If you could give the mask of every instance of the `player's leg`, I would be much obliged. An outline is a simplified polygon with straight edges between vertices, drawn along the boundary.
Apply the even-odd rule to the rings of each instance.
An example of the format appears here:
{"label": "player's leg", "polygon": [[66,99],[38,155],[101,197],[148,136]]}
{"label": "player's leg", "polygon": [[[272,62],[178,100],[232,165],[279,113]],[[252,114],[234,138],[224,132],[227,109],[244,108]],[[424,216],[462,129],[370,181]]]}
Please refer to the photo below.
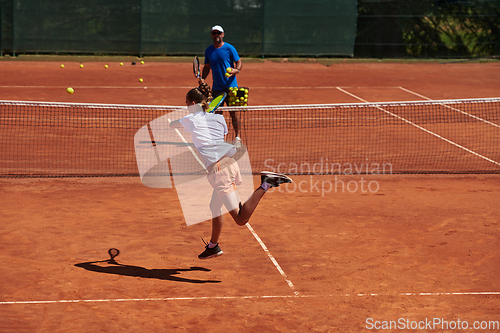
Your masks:
{"label": "player's leg", "polygon": [[[247,223],[264,195],[270,188],[279,186],[283,183],[291,183],[292,181],[290,178],[282,174],[267,172],[263,172],[261,175],[261,180],[262,184],[256,189],[248,200],[242,205],[236,191],[221,198],[222,202],[226,207],[236,223],[241,226]],[[236,208],[235,200],[238,200],[239,204],[239,208]]]}
{"label": "player's leg", "polygon": [[210,208],[212,212],[212,230],[210,242],[206,246],[205,251],[199,255],[199,259],[207,259],[219,256],[223,254],[223,252],[218,244],[219,240],[222,230],[223,224],[223,220],[222,209],[223,203],[218,194],[214,189],[212,196],[210,204]]}
{"label": "player's leg", "polygon": [[[278,186],[283,183],[290,183],[293,181],[285,175],[269,172],[261,172],[261,186],[255,190],[250,198],[242,205],[236,186],[241,184],[241,176],[238,164],[233,158],[227,158],[221,160],[217,165],[216,172],[210,173],[207,178],[225,207],[238,225],[245,225],[248,221],[255,210],[261,199],[269,188]],[[212,202],[219,204],[214,197],[215,193],[212,197]]]}
{"label": "player's leg", "polygon": [[237,224],[241,226],[245,225],[249,220],[253,213],[257,207],[260,201],[266,192],[261,186],[254,191],[252,195],[243,205],[239,204],[239,207],[231,210],[229,212],[232,217]]}
{"label": "player's leg", "polygon": [[[222,229],[223,224],[222,205],[226,207],[230,214],[238,225],[245,225],[249,220],[264,195],[270,188],[279,186],[283,183],[290,183],[293,181],[285,175],[269,172],[261,172],[261,178],[262,184],[255,190],[250,198],[242,205],[237,189],[228,192],[228,188],[233,188],[236,186],[226,187],[228,186],[214,187],[210,207],[213,215],[212,222],[212,235],[210,243],[206,247],[205,251],[199,255],[199,259],[208,259],[222,255],[223,253],[218,244],[219,239]],[[213,187],[214,186],[216,177],[208,177]],[[229,173],[228,168],[224,168],[223,172]]]}
{"label": "player's leg", "polygon": [[222,231],[223,223],[223,215],[219,215],[221,216],[213,217],[212,220],[212,229],[211,238],[210,242],[215,245],[219,243],[219,239]]}
{"label": "player's leg", "polygon": [[[222,208],[220,204],[224,205],[237,224],[241,225],[245,225],[255,210],[261,198],[262,198],[266,191],[261,187],[255,190],[251,197],[242,205],[238,191],[236,190],[235,179],[239,170],[236,163],[224,167],[216,173],[208,176],[209,182],[214,186],[214,190],[210,206],[212,211],[213,216],[222,215]],[[212,221],[212,241],[215,245],[220,235],[219,228],[222,229],[222,224],[215,217]]]}

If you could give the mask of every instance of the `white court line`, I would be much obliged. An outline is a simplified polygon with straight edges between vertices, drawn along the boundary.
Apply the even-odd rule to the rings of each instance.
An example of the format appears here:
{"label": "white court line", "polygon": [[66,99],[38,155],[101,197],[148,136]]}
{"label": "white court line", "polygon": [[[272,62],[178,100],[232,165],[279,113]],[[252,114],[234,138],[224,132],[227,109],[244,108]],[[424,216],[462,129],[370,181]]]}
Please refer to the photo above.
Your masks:
{"label": "white court line", "polygon": [[[500,129],[500,125],[491,122],[463,111],[452,107],[443,103],[439,103],[439,104],[448,108],[454,111],[456,111],[473,118],[480,121],[484,122],[490,125],[492,125]],[[412,94],[427,100],[432,101],[432,99],[407,89],[403,87],[398,88]]]}
{"label": "white court line", "polygon": [[[419,129],[440,139],[455,146],[468,152],[496,165],[500,166],[500,163],[488,158],[473,151],[452,141],[441,136],[418,125],[408,120],[386,110],[379,106],[375,105],[375,107],[384,112],[411,125]],[[346,91],[339,87],[337,89],[363,102],[369,104],[371,103],[353,94]]]}
{"label": "white court line", "polygon": [[[49,107],[54,106],[63,108],[82,107],[114,110],[117,108],[141,108],[166,111],[173,110],[186,109],[186,106],[149,105],[131,104],[113,104],[91,103],[57,102],[29,101],[5,100],[0,100],[1,105],[43,106]],[[260,110],[266,108],[275,111],[292,108],[309,110],[311,108],[351,107],[359,107],[360,103],[333,103],[329,104],[298,104],[276,105],[265,105],[241,107],[219,107],[223,110],[243,109],[247,111]],[[445,103],[468,102],[473,103],[486,100],[498,102],[500,101],[500,97],[496,97],[494,98],[479,98],[471,99],[445,100],[433,101],[436,103]],[[413,101],[381,102],[369,103],[372,104],[397,105],[412,103],[420,103],[424,104],[428,102],[420,100]],[[335,89],[348,89],[341,87],[335,87]],[[365,105],[368,102],[364,101]]]}
{"label": "white court line", "polygon": [[97,299],[77,300],[79,299],[67,300],[37,301],[36,300],[28,301],[1,301],[0,305],[11,305],[34,304],[53,304],[76,303],[93,303],[116,302],[144,302],[149,301],[164,302],[169,301],[214,300],[257,299],[273,299],[296,298],[307,298],[358,297],[382,297],[386,296],[407,297],[432,296],[475,296],[496,295],[500,295],[500,292],[424,292],[420,293],[387,293],[383,294],[377,293],[340,294],[320,295],[300,295],[296,294],[292,295],[288,295],[238,296],[211,296],[189,297],[175,297],[153,298],[132,298],[110,299]]}
{"label": "white court line", "polygon": [[[304,90],[325,89],[336,89],[339,87],[337,86],[316,86],[318,87],[311,86],[307,86],[285,87],[275,87],[271,86],[263,87],[257,86],[255,87],[253,86],[248,88],[253,89],[263,89],[284,90],[288,90],[299,89]],[[388,86],[366,87],[362,87],[360,86],[356,87],[352,87],[348,86],[350,87],[342,87],[340,88],[349,89],[398,89],[399,87]]]}
{"label": "white court line", "polygon": [[[72,88],[77,89],[191,89],[191,86],[72,86]],[[10,86],[0,86],[0,88],[19,88],[40,89],[67,89],[67,86],[17,86],[14,85]]]}
{"label": "white court line", "polygon": [[[73,86],[74,89],[140,89],[144,89],[147,87],[147,89],[191,89],[191,86],[126,86]],[[337,89],[337,86],[320,86],[316,87],[308,86],[286,87],[281,87],[269,86],[265,87],[261,86],[253,86],[249,89],[257,89],[290,90],[299,89],[303,90],[326,89]],[[3,85],[5,86],[0,86],[0,88],[22,88],[45,89],[66,89],[66,86],[33,86],[11,85]],[[383,86],[385,87],[379,86],[381,87],[340,87],[346,89],[398,89],[401,87]]]}
{"label": "white court line", "polygon": [[[278,271],[280,273],[296,296],[298,293],[295,289],[293,283],[289,279],[276,260],[272,255],[264,243],[248,222],[247,221],[246,225],[249,230],[268,256]],[[204,165],[192,148],[188,147],[193,155],[197,160],[203,167],[208,172]],[[177,133],[186,144],[188,143],[178,129],[174,129]],[[171,121],[172,120],[167,119],[170,125]]]}
{"label": "white court line", "polygon": [[256,239],[268,256],[287,283],[294,293],[296,295],[300,294],[296,291],[294,286],[292,282],[290,281],[285,273],[274,257],[272,255],[263,242],[254,230],[250,225],[248,222],[246,225],[247,227]]}

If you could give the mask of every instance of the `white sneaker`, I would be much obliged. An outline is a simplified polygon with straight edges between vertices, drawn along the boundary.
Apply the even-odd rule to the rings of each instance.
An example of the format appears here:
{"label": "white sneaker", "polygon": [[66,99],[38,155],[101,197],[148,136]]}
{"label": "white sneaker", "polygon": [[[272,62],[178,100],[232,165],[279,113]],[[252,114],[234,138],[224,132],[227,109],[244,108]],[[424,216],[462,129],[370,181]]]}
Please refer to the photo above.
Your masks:
{"label": "white sneaker", "polygon": [[242,143],[241,138],[237,137],[235,137],[234,144],[235,147],[239,149],[240,147],[241,149]]}

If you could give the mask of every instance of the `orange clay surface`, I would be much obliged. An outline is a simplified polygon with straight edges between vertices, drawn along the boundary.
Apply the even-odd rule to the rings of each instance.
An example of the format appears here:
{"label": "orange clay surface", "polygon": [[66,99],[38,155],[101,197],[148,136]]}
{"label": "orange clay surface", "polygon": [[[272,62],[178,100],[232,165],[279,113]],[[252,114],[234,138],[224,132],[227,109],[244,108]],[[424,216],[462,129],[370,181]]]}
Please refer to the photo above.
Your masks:
{"label": "orange clay surface", "polygon": [[[225,255],[204,262],[196,258],[204,250],[200,237],[210,238],[210,222],[186,227],[175,189],[149,189],[134,178],[0,179],[0,332],[362,332],[392,324],[392,331],[415,331],[456,331],[459,325],[498,325],[500,318],[500,230],[500,175],[382,175],[332,176],[294,176],[295,186],[283,187],[265,195],[247,227],[238,227],[227,215],[220,243]],[[250,87],[250,105],[325,103],[348,103],[384,101],[497,97],[500,90],[500,63],[418,64],[339,63],[327,67],[317,63],[264,63],[246,63],[238,77],[240,85]],[[60,62],[4,62],[0,62],[0,100],[21,100],[127,104],[182,105],[186,91],[196,85],[190,63],[146,63],[136,65],[98,62],[80,63]],[[108,248],[118,248],[121,252],[114,263],[108,261]],[[76,91],[71,96],[65,92],[70,85]]]}

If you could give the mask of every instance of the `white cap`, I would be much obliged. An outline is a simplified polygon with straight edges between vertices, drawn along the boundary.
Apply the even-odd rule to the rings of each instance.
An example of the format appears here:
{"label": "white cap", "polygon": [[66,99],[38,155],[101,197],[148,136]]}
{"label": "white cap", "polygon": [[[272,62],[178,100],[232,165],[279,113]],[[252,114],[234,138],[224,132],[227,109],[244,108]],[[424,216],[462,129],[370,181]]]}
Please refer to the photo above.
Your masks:
{"label": "white cap", "polygon": [[214,31],[214,30],[219,31],[223,33],[224,32],[223,28],[219,25],[214,25],[216,26],[213,26],[211,30]]}

